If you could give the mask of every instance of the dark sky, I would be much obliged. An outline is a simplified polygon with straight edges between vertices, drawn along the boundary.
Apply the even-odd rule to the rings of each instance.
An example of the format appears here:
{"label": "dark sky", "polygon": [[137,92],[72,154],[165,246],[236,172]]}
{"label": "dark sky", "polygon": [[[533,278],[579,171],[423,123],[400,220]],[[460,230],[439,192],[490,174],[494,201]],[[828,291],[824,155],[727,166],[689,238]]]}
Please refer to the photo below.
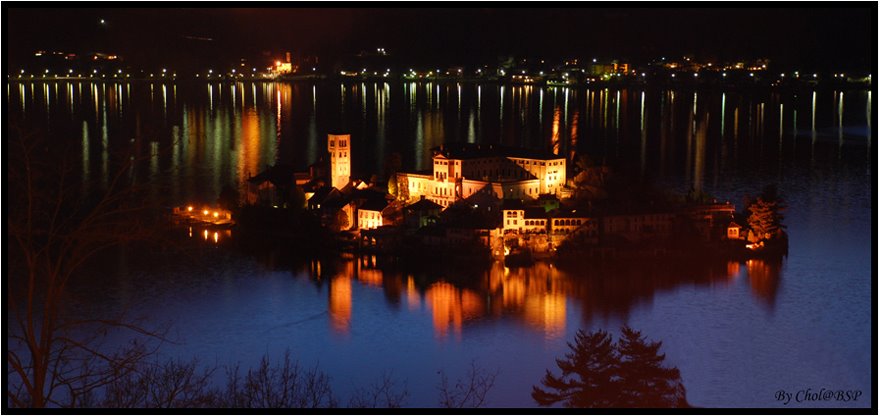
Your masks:
{"label": "dark sky", "polygon": [[863,8],[813,9],[365,9],[8,9],[5,32],[11,63],[37,49],[58,49],[77,52],[104,50],[121,54],[132,64],[156,63],[172,65],[232,60],[240,56],[255,56],[265,50],[290,50],[314,53],[327,60],[362,50],[382,46],[408,62],[425,65],[493,63],[497,56],[510,54],[553,59],[567,56],[621,58],[638,62],[659,56],[689,54],[719,60],[767,56],[774,65],[824,69],[868,69],[876,66],[877,3],[865,3]]}

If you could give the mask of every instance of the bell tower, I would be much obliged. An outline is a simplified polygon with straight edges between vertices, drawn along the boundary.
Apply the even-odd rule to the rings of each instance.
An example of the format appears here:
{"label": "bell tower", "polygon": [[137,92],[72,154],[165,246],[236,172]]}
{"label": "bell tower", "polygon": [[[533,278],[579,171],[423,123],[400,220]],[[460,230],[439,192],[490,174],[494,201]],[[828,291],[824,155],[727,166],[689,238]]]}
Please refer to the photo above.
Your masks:
{"label": "bell tower", "polygon": [[341,189],[347,185],[350,179],[351,172],[350,155],[350,134],[328,134],[328,151],[330,155],[330,175],[331,185],[337,189]]}

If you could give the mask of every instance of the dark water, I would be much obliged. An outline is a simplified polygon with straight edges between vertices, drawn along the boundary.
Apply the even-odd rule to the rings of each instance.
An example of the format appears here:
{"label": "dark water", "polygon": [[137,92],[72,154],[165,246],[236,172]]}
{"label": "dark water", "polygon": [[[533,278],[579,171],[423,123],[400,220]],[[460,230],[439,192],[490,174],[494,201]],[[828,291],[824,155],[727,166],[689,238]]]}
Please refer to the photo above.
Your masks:
{"label": "dark water", "polygon": [[[149,266],[119,258],[115,278],[93,294],[97,309],[128,309],[158,323],[170,321],[183,344],[164,346],[164,354],[199,357],[205,362],[254,364],[262,354],[276,355],[288,349],[305,364],[317,364],[331,376],[341,396],[389,371],[410,390],[409,406],[436,406],[439,369],[454,378],[463,375],[472,362],[501,372],[489,397],[490,406],[535,406],[529,394],[579,328],[617,330],[625,323],[662,342],[668,364],[679,367],[691,404],[709,407],[782,407],[773,397],[778,390],[856,389],[865,393],[856,403],[804,402],[788,406],[845,407],[871,405],[871,333],[872,185],[876,156],[871,92],[810,91],[795,93],[537,88],[465,84],[211,84],[104,84],[62,83],[7,84],[7,112],[14,123],[47,130],[53,139],[80,154],[83,192],[100,185],[113,170],[115,153],[132,148],[148,158],[135,174],[148,181],[150,198],[167,206],[215,199],[224,184],[238,185],[268,164],[283,160],[303,169],[323,152],[327,132],[351,132],[354,175],[384,174],[386,157],[399,152],[405,169],[429,168],[430,147],[453,141],[507,144],[582,154],[681,192],[694,187],[736,204],[768,183],[776,183],[789,206],[785,219],[791,240],[790,253],[780,266],[761,262],[681,265],[641,265],[624,268],[541,266],[509,270],[500,265],[476,272],[454,267],[425,272],[373,268],[359,260],[341,259],[307,263],[289,262],[285,252],[248,254],[234,248],[234,236],[183,230],[180,239],[203,245],[202,257]],[[706,141],[694,139],[695,121],[708,116]]]}

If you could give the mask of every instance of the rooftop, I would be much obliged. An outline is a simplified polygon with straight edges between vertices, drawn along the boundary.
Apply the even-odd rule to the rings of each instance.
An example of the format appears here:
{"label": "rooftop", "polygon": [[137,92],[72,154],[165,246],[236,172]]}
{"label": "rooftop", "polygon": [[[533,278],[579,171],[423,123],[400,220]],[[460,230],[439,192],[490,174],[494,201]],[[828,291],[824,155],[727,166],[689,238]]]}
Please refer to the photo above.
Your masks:
{"label": "rooftop", "polygon": [[555,155],[545,150],[536,150],[492,144],[487,145],[456,142],[442,145],[432,149],[434,155],[442,155],[447,158],[452,159],[476,159],[481,158],[504,157],[536,159],[545,160],[566,158],[563,156]]}
{"label": "rooftop", "polygon": [[288,186],[293,183],[295,174],[296,174],[292,166],[283,164],[280,164],[272,166],[267,166],[266,170],[263,171],[252,177],[248,178],[249,183],[259,184],[265,181],[269,181],[276,186]]}
{"label": "rooftop", "polygon": [[379,199],[380,198],[369,198],[358,210],[375,211],[380,212],[385,209],[389,205],[388,201],[383,198]]}
{"label": "rooftop", "polygon": [[525,219],[540,219],[547,218],[547,213],[543,207],[529,207],[525,209],[524,216]]}
{"label": "rooftop", "polygon": [[444,207],[428,199],[422,198],[421,200],[406,207],[407,210],[414,211],[421,211],[440,210]]}

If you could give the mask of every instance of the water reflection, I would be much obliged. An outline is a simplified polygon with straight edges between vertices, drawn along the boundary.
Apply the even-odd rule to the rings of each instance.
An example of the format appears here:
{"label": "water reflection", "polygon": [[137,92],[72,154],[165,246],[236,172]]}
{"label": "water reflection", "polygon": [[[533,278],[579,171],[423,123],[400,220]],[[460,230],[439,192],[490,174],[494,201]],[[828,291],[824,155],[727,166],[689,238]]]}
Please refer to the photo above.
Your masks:
{"label": "water reflection", "polygon": [[[583,321],[626,319],[632,310],[651,300],[656,293],[682,286],[705,285],[719,289],[746,283],[757,300],[771,310],[775,307],[781,272],[781,262],[752,260],[744,263],[729,261],[644,265],[637,263],[620,263],[597,265],[551,265],[543,262],[527,268],[505,268],[502,263],[495,263],[484,268],[452,269],[442,267],[413,269],[382,264],[382,259],[369,258],[311,261],[306,267],[290,265],[296,270],[303,271],[317,284],[327,283],[329,290],[328,308],[330,325],[334,332],[345,334],[349,332],[354,313],[353,306],[363,290],[381,289],[387,303],[397,308],[402,302],[410,313],[419,314],[423,311],[429,314],[435,337],[441,340],[463,340],[470,326],[478,326],[486,320],[514,319],[551,341],[565,337],[567,329]],[[738,280],[744,270],[747,280]],[[570,313],[580,311],[581,317]],[[332,276],[328,283],[325,276]]]}
{"label": "water reflection", "polygon": [[812,95],[811,118],[811,135],[812,143],[814,146],[817,138],[816,121],[816,112],[817,92],[813,91]]}
{"label": "water reflection", "polygon": [[764,260],[748,260],[745,264],[751,290],[754,295],[771,309],[774,307],[781,279],[781,263]]}
{"label": "water reflection", "polygon": [[[586,152],[594,161],[618,164],[648,177],[689,189],[709,171],[716,180],[751,173],[771,156],[775,172],[798,162],[798,116],[810,111],[810,169],[818,168],[830,155],[845,156],[845,146],[870,144],[872,137],[872,94],[810,91],[809,99],[782,94],[771,96],[772,116],[779,112],[778,130],[771,135],[778,145],[771,148],[765,138],[766,97],[730,92],[687,91],[684,103],[680,98],[682,91],[666,90],[653,95],[609,88],[580,92],[558,87],[507,86],[470,84],[410,83],[402,85],[403,100],[394,101],[390,83],[323,84],[271,83],[223,83],[189,84],[149,83],[56,83],[36,82],[10,87],[8,97],[12,115],[21,114],[30,125],[50,119],[49,129],[58,129],[59,136],[82,141],[82,121],[88,122],[88,146],[75,144],[92,167],[81,174],[106,184],[112,148],[133,138],[137,119],[148,133],[146,139],[159,142],[159,149],[174,148],[159,154],[153,182],[174,192],[156,195],[167,205],[181,204],[181,200],[214,200],[224,185],[244,186],[246,178],[262,170],[266,164],[285,162],[302,172],[323,155],[325,133],[346,129],[362,146],[355,149],[353,174],[365,178],[383,172],[385,155],[400,152],[403,168],[420,170],[430,165],[430,148],[452,141],[524,145],[570,157]],[[867,120],[866,140],[848,141],[847,112],[851,120]],[[709,107],[717,108],[720,98],[720,116],[711,120],[706,138],[697,137],[696,128]],[[826,144],[837,142],[838,153],[824,152]],[[795,139],[791,147],[784,146],[783,138],[790,134]],[[844,113],[845,99],[856,104]],[[482,100],[483,92],[492,92],[492,100]],[[639,100],[638,107],[626,104],[630,99]],[[818,106],[833,99],[834,107]],[[659,106],[657,117],[648,115]],[[173,148],[177,136],[182,146]],[[322,97],[331,99],[318,107]],[[826,133],[833,141],[822,141]]]}
{"label": "water reflection", "polygon": [[341,334],[347,334],[349,330],[352,312],[352,286],[351,277],[343,272],[331,279],[329,286],[329,295],[328,308],[331,326],[334,331]]}
{"label": "water reflection", "polygon": [[[299,293],[310,315],[318,313],[319,331],[355,337],[360,325],[379,327],[395,320],[421,327],[402,336],[419,344],[429,357],[434,344],[474,343],[493,353],[508,335],[526,336],[542,348],[562,345],[575,329],[612,320],[662,321],[671,303],[702,330],[733,321],[756,336],[777,334],[779,326],[793,326],[799,344],[834,345],[824,328],[812,333],[799,318],[827,300],[803,296],[825,288],[821,270],[844,279],[861,276],[857,256],[866,246],[860,240],[837,242],[833,230],[858,231],[871,192],[863,173],[874,171],[861,147],[873,140],[872,92],[847,92],[845,97],[823,90],[766,97],[754,93],[699,91],[695,118],[691,91],[641,90],[639,106],[625,104],[639,98],[615,89],[580,92],[551,88],[504,90],[506,103],[496,98],[502,91],[497,85],[461,84],[458,97],[441,100],[442,87],[418,82],[399,87],[322,84],[256,83],[224,92],[232,100],[218,100],[228,84],[155,85],[155,101],[150,107],[149,83],[126,83],[102,87],[97,83],[51,84],[39,82],[9,88],[7,110],[27,126],[46,127],[75,154],[76,173],[95,190],[113,169],[116,150],[127,150],[132,138],[141,138],[143,152],[161,150],[136,177],[155,181],[156,198],[173,206],[184,201],[214,202],[223,186],[240,182],[274,161],[292,162],[301,171],[322,155],[324,134],[337,129],[349,130],[358,144],[355,157],[363,175],[380,172],[378,139],[384,136],[384,153],[400,152],[404,168],[421,169],[430,159],[430,147],[459,138],[478,143],[522,143],[568,155],[574,149],[599,161],[615,155],[622,166],[680,190],[699,185],[738,204],[742,191],[778,172],[789,193],[796,195],[790,214],[792,235],[805,236],[787,265],[765,261],[704,263],[674,266],[654,261],[620,265],[543,265],[522,269],[493,265],[477,272],[439,266],[409,269],[372,260],[319,261],[307,272],[296,264],[287,268],[302,287],[321,291]],[[195,227],[183,229],[179,237],[212,253],[234,245],[239,239],[222,231]],[[744,340],[712,339],[693,356],[699,361],[739,357]],[[848,318],[860,307],[861,287],[850,282],[834,288],[828,297],[843,296],[856,302],[835,305],[829,314]],[[233,265],[222,274],[241,273],[248,281],[264,269],[250,261],[225,255]],[[832,196],[845,203],[839,216],[825,214],[820,196]],[[705,138],[692,132],[708,109],[717,112],[720,100],[721,115],[709,119]],[[764,130],[762,112],[777,115],[783,135]],[[786,351],[770,336],[754,344],[766,352]],[[860,363],[861,340],[839,345]],[[674,324],[654,326],[680,339],[692,340]],[[719,165],[719,187],[710,187],[704,176]],[[197,272],[191,278],[209,287],[213,272]],[[730,400],[702,392],[707,404],[722,404]],[[757,366],[785,363],[785,357],[764,358]],[[722,388],[736,388],[743,379],[737,376]],[[389,321],[367,322],[388,312]],[[711,377],[696,375],[693,380],[711,383]],[[782,274],[798,275],[799,280],[783,280]],[[234,314],[259,316],[246,308]],[[546,350],[527,358],[536,362]],[[843,366],[844,375],[859,375]],[[844,259],[823,265],[823,259]],[[753,314],[756,307],[771,314]],[[494,118],[502,107],[501,123]]]}
{"label": "water reflection", "polygon": [[559,132],[561,120],[560,121],[561,114],[561,110],[559,106],[555,106],[554,111],[551,134],[551,148],[554,155],[558,155],[560,150],[560,141]]}
{"label": "water reflection", "polygon": [[[866,111],[865,110],[865,115],[867,115],[868,131],[868,148],[871,149],[871,140],[873,139],[873,135],[871,133],[871,121],[874,117],[872,112],[871,114],[871,91],[868,91],[868,107]],[[22,107],[24,106],[22,103]]]}
{"label": "water reflection", "polygon": [[461,339],[462,327],[464,321],[482,316],[485,308],[481,298],[471,289],[456,287],[450,283],[441,281],[430,285],[424,296],[426,306],[431,312],[436,337],[445,338],[450,331],[459,340]]}
{"label": "water reflection", "polygon": [[[838,102],[836,115],[838,122],[837,130],[838,132],[838,146],[840,149],[843,145],[843,129],[844,97],[844,93],[840,91],[838,98]],[[840,151],[839,149],[838,155],[840,155]]]}

